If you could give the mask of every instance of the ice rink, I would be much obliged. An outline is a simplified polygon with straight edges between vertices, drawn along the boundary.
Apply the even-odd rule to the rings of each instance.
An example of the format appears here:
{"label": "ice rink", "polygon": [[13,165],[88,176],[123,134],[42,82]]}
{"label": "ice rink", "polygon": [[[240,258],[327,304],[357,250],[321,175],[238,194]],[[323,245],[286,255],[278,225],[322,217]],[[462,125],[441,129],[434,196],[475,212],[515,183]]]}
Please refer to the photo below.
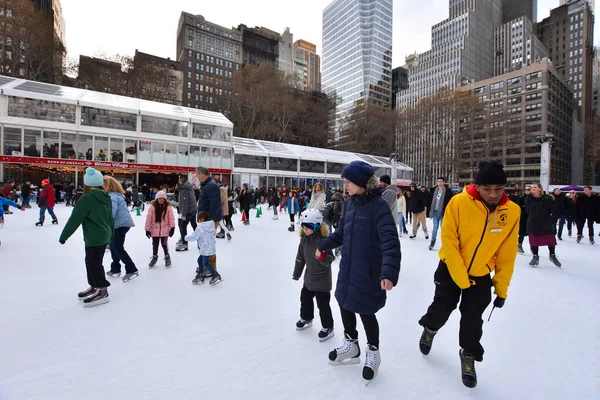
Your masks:
{"label": "ice rink", "polygon": [[[343,330],[337,304],[332,296],[336,336],[321,344],[316,336],[321,326],[317,317],[312,328],[296,332],[302,283],[291,280],[299,236],[289,232],[287,214],[274,221],[264,205],[261,219],[251,218],[251,226],[242,226],[239,213],[234,216],[233,241],[218,240],[218,268],[225,281],[215,287],[191,284],[198,254],[192,243],[188,252],[174,252],[178,232],[169,242],[174,265],[165,269],[161,249],[157,267],[148,269],[152,243],[144,235],[145,215],[133,217],[136,225],[127,236],[126,247],[141,273],[137,279],[123,284],[119,278],[110,278],[110,303],[85,309],[75,295],[87,287],[81,229],[62,247],[57,240],[72,209],[56,206],[59,225],[33,226],[38,219],[37,207],[5,216],[6,222],[0,236],[0,400],[65,400],[98,399],[122,400],[195,399],[456,399],[475,398],[488,400],[545,399],[600,399],[600,293],[600,243],[592,247],[585,238],[580,245],[565,234],[555,251],[564,268],[558,269],[549,262],[546,248],[540,249],[540,267],[529,268],[530,253],[525,242],[526,255],[519,255],[505,307],[494,311],[491,321],[487,321],[491,305],[485,313],[483,344],[486,350],[484,363],[477,363],[478,387],[470,390],[461,383],[458,349],[458,310],[436,337],[431,354],[424,358],[417,347],[422,329],[417,323],[434,296],[433,274],[438,262],[437,251],[430,251],[421,231],[417,239],[402,238],[402,268],[398,285],[389,293],[386,307],[377,314],[381,329],[381,366],[375,380],[365,388],[361,375],[364,354],[359,365],[334,367],[328,364],[327,353],[342,342]],[[359,321],[359,339],[362,350],[367,342]],[[109,269],[110,253],[105,253],[104,266]],[[335,281],[339,259],[333,264]]]}

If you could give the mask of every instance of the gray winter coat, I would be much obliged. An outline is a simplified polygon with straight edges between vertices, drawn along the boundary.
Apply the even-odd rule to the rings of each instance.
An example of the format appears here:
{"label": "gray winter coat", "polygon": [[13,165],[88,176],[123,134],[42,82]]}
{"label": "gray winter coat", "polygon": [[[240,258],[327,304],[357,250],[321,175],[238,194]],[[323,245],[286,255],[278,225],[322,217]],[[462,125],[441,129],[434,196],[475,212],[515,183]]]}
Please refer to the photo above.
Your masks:
{"label": "gray winter coat", "polygon": [[[309,291],[330,292],[332,289],[332,277],[331,264],[334,258],[331,250],[327,250],[325,260],[321,261],[314,257],[319,245],[325,239],[320,233],[314,233],[310,236],[306,236],[301,231],[301,238],[296,259],[293,275],[293,279],[298,280],[302,273],[306,265],[306,270],[304,273],[304,285]],[[326,225],[322,224],[326,229]]]}
{"label": "gray winter coat", "polygon": [[194,189],[192,185],[188,180],[179,187],[179,192],[178,201],[179,209],[182,215],[185,216],[189,214],[197,212],[197,206]]}
{"label": "gray winter coat", "polygon": [[383,198],[390,208],[390,211],[394,220],[395,225],[398,225],[397,202],[397,190],[393,186],[389,185],[384,189],[383,189],[381,197]]}

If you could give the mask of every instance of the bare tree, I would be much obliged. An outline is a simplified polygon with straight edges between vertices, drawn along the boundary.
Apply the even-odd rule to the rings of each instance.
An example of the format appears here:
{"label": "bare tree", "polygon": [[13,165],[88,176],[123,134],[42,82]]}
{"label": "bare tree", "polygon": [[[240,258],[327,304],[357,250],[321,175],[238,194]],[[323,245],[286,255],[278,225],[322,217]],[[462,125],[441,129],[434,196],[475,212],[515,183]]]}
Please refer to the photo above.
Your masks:
{"label": "bare tree", "polygon": [[343,150],[383,156],[389,156],[393,151],[395,134],[396,120],[394,112],[371,104],[362,103],[355,106],[348,114],[343,122],[344,128],[337,147]]}

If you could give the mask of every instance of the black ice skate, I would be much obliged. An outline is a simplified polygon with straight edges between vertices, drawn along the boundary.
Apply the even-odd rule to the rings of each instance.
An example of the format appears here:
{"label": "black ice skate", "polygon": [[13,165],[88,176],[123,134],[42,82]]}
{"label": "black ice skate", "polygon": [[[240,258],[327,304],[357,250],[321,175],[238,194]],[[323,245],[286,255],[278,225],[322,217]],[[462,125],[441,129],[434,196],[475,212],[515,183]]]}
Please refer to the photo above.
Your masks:
{"label": "black ice skate", "polygon": [[331,328],[322,328],[318,334],[319,340],[321,342],[325,341],[333,337],[335,333],[334,334],[334,329],[333,327]]}
{"label": "black ice skate", "polygon": [[429,250],[433,250],[434,246],[435,246],[436,240],[434,239],[432,239],[429,246]]}
{"label": "black ice skate", "polygon": [[576,242],[579,243],[581,242],[582,238],[582,236],[581,235],[577,235]]}
{"label": "black ice skate", "polygon": [[593,245],[594,244],[595,244],[594,238],[593,236],[589,236],[589,243]]}
{"label": "black ice skate", "polygon": [[52,224],[58,224],[58,220],[57,219],[53,219],[55,220],[52,220]]}
{"label": "black ice skate", "polygon": [[192,281],[192,282],[194,285],[197,284],[204,283],[205,278],[204,277],[202,273],[197,273],[195,277]]}
{"label": "black ice skate", "polygon": [[518,244],[518,253],[523,254],[525,253],[523,248],[522,244]]}
{"label": "black ice skate", "polygon": [[299,330],[297,331],[306,329],[312,326],[312,320],[310,320],[300,319],[296,324],[296,329]]}
{"label": "black ice skate", "polygon": [[106,275],[110,277],[118,277],[122,274],[119,272],[113,272],[110,271],[106,272]]}
{"label": "black ice skate", "polygon": [[227,232],[226,236],[228,241],[231,241],[232,239],[232,237],[229,232],[228,234]]}
{"label": "black ice skate", "polygon": [[362,374],[364,379],[369,381],[373,379],[377,373],[379,367],[381,362],[380,353],[378,348],[369,344],[368,343],[366,350],[366,359]]}
{"label": "black ice skate", "polygon": [[538,255],[534,255],[532,259],[529,264],[531,267],[535,267],[539,265],[539,257]]}
{"label": "black ice skate", "polygon": [[549,258],[552,263],[556,266],[560,268],[561,268],[562,265],[557,258],[555,254],[550,254]]}
{"label": "black ice skate", "polygon": [[222,281],[222,279],[219,273],[215,272],[209,283],[211,285],[209,286],[214,286],[218,284]]}
{"label": "black ice skate", "polygon": [[428,240],[429,240],[429,237],[427,233],[425,233],[425,239]]}
{"label": "black ice skate", "polygon": [[158,260],[158,256],[157,255],[153,255],[151,259],[149,264],[149,268],[153,268],[156,264]]}
{"label": "black ice skate", "polygon": [[225,232],[223,231],[219,231],[221,232],[217,233],[215,237],[218,239],[224,239],[225,237]]}
{"label": "black ice skate", "polygon": [[475,367],[475,361],[472,355],[465,353],[463,349],[459,349],[459,354],[461,362],[461,366],[462,380],[463,384],[467,387],[472,388],[476,387],[477,383],[477,379]]}
{"label": "black ice skate", "polygon": [[293,223],[292,223],[288,229],[288,231],[293,232],[295,231],[295,227]]}
{"label": "black ice skate", "polygon": [[415,239],[416,237],[416,235],[410,235],[409,238],[411,239]]}
{"label": "black ice skate", "polygon": [[129,281],[133,279],[138,276],[139,276],[139,272],[137,270],[136,272],[130,273],[125,274],[122,280],[124,283]]}
{"label": "black ice skate", "polygon": [[39,221],[34,225],[37,226],[43,226],[44,222],[45,221]]}
{"label": "black ice skate", "polygon": [[344,340],[341,346],[333,350],[329,354],[329,363],[334,366],[341,365],[351,365],[360,363],[360,349],[357,342],[357,339],[353,339],[347,334],[344,335]]}
{"label": "black ice skate", "polygon": [[171,267],[171,260],[170,255],[166,254],[164,259],[165,263],[165,267],[167,268]]}
{"label": "black ice skate", "polygon": [[103,304],[109,302],[108,293],[107,289],[105,288],[97,288],[99,289],[95,289],[95,291],[93,295],[88,297],[84,299],[84,307],[91,307]]}
{"label": "black ice skate", "polygon": [[176,250],[178,252],[183,251],[187,251],[188,249],[188,244],[186,243],[179,243],[181,244],[177,245]]}
{"label": "black ice skate", "polygon": [[86,298],[94,294],[95,289],[93,287],[89,287],[89,288],[83,291],[78,293],[78,298],[83,301]]}
{"label": "black ice skate", "polygon": [[419,347],[421,352],[424,356],[429,354],[431,350],[432,344],[434,338],[437,333],[437,331],[431,330],[426,327],[424,327],[419,343]]}

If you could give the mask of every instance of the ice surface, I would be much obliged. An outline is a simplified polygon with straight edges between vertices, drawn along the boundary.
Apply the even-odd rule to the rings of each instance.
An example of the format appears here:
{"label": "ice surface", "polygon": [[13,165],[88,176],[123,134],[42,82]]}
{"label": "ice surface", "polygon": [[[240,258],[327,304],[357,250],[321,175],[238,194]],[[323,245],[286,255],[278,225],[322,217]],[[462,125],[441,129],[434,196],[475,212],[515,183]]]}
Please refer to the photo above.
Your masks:
{"label": "ice surface", "polygon": [[[389,295],[387,305],[380,313],[382,366],[374,382],[365,389],[361,376],[362,365],[332,368],[327,361],[328,352],[341,343],[342,329],[337,303],[332,299],[337,336],[323,343],[318,342],[319,318],[310,329],[299,332],[294,328],[299,315],[299,298],[302,283],[291,280],[299,235],[287,231],[287,215],[274,222],[264,206],[262,219],[251,218],[251,226],[241,226],[239,213],[234,216],[233,242],[218,240],[218,268],[225,280],[219,286],[192,285],[197,251],[174,252],[177,236],[170,240],[173,267],[165,270],[162,253],[155,269],[147,269],[152,247],[142,230],[145,216],[133,217],[137,225],[128,233],[126,247],[142,274],[124,285],[119,278],[110,278],[110,303],[85,310],[75,294],[87,287],[82,236],[80,230],[62,247],[57,240],[72,209],[60,205],[55,208],[61,224],[34,227],[39,212],[36,208],[6,216],[6,223],[0,234],[0,400],[160,399],[428,399],[463,399],[467,396],[486,400],[527,399],[600,399],[600,315],[598,311],[600,275],[600,245],[576,244],[574,237],[565,237],[556,250],[564,269],[558,269],[549,262],[545,248],[540,250],[540,267],[533,269],[527,266],[531,256],[520,255],[505,307],[495,311],[490,322],[486,322],[491,306],[485,313],[483,344],[486,350],[484,363],[477,363],[479,382],[477,389],[469,390],[461,384],[458,351],[458,311],[436,337],[431,354],[426,358],[417,350],[421,329],[417,322],[433,298],[433,274],[438,261],[420,232],[417,240],[401,239],[403,258],[399,284]],[[361,348],[365,346],[365,337],[359,322]],[[106,252],[104,267],[110,266],[110,254]]]}

